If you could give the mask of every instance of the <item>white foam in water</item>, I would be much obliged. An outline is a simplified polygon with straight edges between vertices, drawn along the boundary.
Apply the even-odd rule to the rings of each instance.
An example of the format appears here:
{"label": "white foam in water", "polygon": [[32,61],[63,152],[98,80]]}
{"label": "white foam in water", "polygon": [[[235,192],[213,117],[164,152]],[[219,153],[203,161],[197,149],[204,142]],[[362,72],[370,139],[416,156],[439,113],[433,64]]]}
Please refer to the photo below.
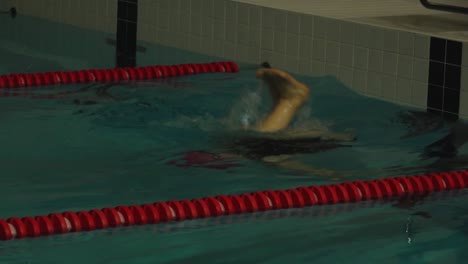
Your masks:
{"label": "white foam in water", "polygon": [[233,129],[241,128],[245,130],[249,129],[260,119],[261,113],[260,109],[263,99],[262,101],[263,84],[259,83],[254,91],[248,91],[244,93],[231,109],[229,116],[226,120],[227,126]]}

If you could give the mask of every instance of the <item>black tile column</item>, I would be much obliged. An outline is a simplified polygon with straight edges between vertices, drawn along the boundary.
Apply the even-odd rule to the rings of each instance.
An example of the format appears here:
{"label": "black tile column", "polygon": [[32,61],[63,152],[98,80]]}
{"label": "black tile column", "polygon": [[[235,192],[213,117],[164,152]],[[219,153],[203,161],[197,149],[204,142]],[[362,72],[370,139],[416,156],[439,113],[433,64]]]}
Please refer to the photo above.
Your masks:
{"label": "black tile column", "polygon": [[117,28],[116,45],[116,67],[129,67],[136,66],[136,52],[137,32],[138,0],[118,0]]}
{"label": "black tile column", "polygon": [[462,49],[462,43],[460,42],[443,39],[439,38],[431,37],[430,48],[430,61],[429,66],[428,89],[427,107],[428,111],[440,113],[444,116],[450,119],[457,119],[459,114],[461,73]]}

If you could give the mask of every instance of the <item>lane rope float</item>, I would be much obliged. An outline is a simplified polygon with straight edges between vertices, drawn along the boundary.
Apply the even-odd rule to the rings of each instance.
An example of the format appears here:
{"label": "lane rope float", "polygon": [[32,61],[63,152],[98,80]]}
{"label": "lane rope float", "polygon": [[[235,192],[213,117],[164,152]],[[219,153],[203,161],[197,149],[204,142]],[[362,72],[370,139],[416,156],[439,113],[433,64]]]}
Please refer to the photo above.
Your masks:
{"label": "lane rope float", "polygon": [[24,73],[4,75],[0,75],[0,89],[28,87],[36,86],[66,84],[85,83],[102,82],[106,83],[119,81],[142,80],[156,79],[206,73],[227,72],[239,72],[239,66],[231,61],[224,61],[222,62],[216,62],[196,64],[186,64],[154,66],[132,67],[105,69],[96,69],[72,71],[62,71],[38,73]]}
{"label": "lane rope float", "polygon": [[153,224],[238,214],[245,214],[266,211],[354,202],[392,198],[415,194],[423,194],[440,191],[468,188],[468,170],[459,171],[397,177],[364,181],[347,182],[329,185],[300,187],[293,189],[260,191],[249,193],[230,195],[222,195],[178,201],[174,200],[139,205],[121,206],[75,212],[71,211],[38,216],[14,217],[6,219],[0,219],[0,240],[8,240],[52,235],[73,232],[89,231],[126,226]]}

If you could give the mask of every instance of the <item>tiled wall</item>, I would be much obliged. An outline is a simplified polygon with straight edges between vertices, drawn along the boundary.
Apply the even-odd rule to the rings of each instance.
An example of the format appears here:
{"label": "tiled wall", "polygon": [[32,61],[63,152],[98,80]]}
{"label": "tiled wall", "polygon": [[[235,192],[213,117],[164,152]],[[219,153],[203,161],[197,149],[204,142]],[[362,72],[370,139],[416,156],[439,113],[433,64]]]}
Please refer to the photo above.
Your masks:
{"label": "tiled wall", "polygon": [[363,94],[399,103],[426,108],[428,79],[430,37],[406,32],[309,15],[283,11],[231,1],[213,0],[146,1],[140,0],[139,5],[141,12],[138,34],[139,39],[151,41],[246,62],[257,63],[265,60],[269,61],[275,66],[294,72],[313,76],[332,75]]}
{"label": "tiled wall", "polygon": [[[118,3],[127,2],[138,6],[137,39],[244,62],[255,63],[268,60],[273,66],[283,68],[291,72],[312,76],[332,75],[361,94],[389,101],[421,108],[428,108],[454,116],[459,115],[468,119],[468,54],[462,52],[463,43],[438,39],[427,35],[305,14],[296,13],[228,0],[84,0],[44,0],[40,1],[10,0],[18,7],[19,13],[35,15],[57,21],[96,29],[108,32],[119,32],[127,38],[136,32],[128,29],[130,19],[121,17],[117,11]],[[130,51],[129,42],[123,43]],[[127,25],[116,28],[125,21]],[[461,57],[461,68],[458,62]],[[137,45],[131,40],[133,46]]]}
{"label": "tiled wall", "polygon": [[19,15],[30,15],[62,23],[74,25],[90,29],[111,33],[115,33],[116,29],[117,7],[117,0],[7,0],[8,4],[16,7]]}

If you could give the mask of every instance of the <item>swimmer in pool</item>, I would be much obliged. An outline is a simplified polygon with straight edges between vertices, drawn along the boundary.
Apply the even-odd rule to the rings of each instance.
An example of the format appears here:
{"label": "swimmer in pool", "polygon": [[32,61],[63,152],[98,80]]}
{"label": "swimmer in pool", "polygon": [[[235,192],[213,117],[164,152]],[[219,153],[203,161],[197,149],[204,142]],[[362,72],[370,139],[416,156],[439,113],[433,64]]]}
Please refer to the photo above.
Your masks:
{"label": "swimmer in pool", "polygon": [[[289,159],[295,154],[320,152],[342,147],[347,147],[351,145],[342,143],[354,141],[356,137],[348,133],[336,133],[321,129],[307,130],[290,129],[290,124],[300,109],[307,101],[311,94],[310,88],[286,72],[272,67],[266,61],[256,72],[256,77],[266,83],[273,100],[272,108],[266,117],[249,129],[254,133],[236,134],[233,138],[229,138],[222,142],[224,154],[214,154],[202,151],[187,153],[183,159],[185,164],[178,164],[182,167],[195,166],[221,169],[231,167],[232,163],[227,163],[226,167],[221,164],[214,164],[218,161],[224,161],[239,157],[260,160],[279,167],[319,176],[336,177],[342,174],[335,171],[318,168]],[[178,165],[173,160],[171,164]]]}

